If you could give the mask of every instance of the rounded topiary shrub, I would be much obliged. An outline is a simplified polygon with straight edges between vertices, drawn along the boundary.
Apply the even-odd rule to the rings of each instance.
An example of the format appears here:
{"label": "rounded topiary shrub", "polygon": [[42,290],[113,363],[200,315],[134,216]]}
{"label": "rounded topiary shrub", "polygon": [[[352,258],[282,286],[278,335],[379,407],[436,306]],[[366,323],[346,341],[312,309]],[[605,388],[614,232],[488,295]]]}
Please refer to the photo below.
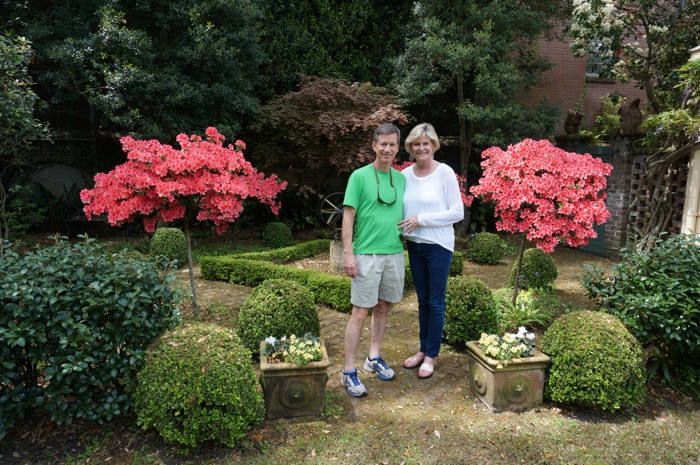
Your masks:
{"label": "rounded topiary shrub", "polygon": [[206,441],[214,441],[230,447],[235,447],[251,427],[263,420],[265,410],[263,398],[251,362],[251,354],[242,344],[238,336],[232,330],[208,323],[194,323],[177,327],[164,335],[151,345],[146,363],[139,375],[135,398],[135,409],[138,425],[145,429],[154,429],[166,440],[187,448],[196,446]]}
{"label": "rounded topiary shrub", "polygon": [[268,279],[257,287],[245,301],[239,312],[239,334],[245,346],[254,354],[259,355],[259,345],[261,341],[270,336],[278,338],[294,334],[300,336],[309,333],[316,336],[320,335],[320,322],[317,308],[314,302],[312,293],[308,288],[291,280],[279,279]]}
{"label": "rounded topiary shrub", "polygon": [[155,232],[150,242],[150,254],[154,257],[163,256],[169,261],[178,260],[178,266],[182,266],[187,263],[187,244],[185,235],[180,229],[166,227],[164,228],[158,228]]}
{"label": "rounded topiary shrub", "polygon": [[497,234],[485,232],[477,233],[471,240],[467,252],[467,258],[475,263],[494,265],[498,264],[504,256],[506,249],[506,244]]}
{"label": "rounded topiary shrub", "polygon": [[262,235],[264,245],[271,248],[279,248],[291,245],[293,237],[291,228],[287,224],[280,222],[273,222],[267,224],[264,229]]}
{"label": "rounded topiary shrub", "polygon": [[446,310],[444,332],[444,338],[449,344],[461,347],[466,346],[466,342],[478,340],[483,332],[491,334],[498,331],[497,314],[494,300],[490,289],[480,280],[466,276],[457,276],[448,279],[446,294]]}
{"label": "rounded topiary shrub", "polygon": [[[538,248],[531,248],[524,251],[518,286],[521,289],[547,289],[554,282],[558,275],[558,270],[554,261],[551,255],[542,251]],[[518,264],[516,260],[510,273],[508,284],[513,288]]]}
{"label": "rounded topiary shrub", "polygon": [[599,312],[581,311],[565,315],[556,320],[545,332],[542,343],[541,350],[552,358],[545,388],[545,396],[556,402],[599,408],[610,411],[618,410],[623,406],[633,406],[638,404],[644,395],[645,381],[643,351],[638,341],[630,333],[617,317]]}

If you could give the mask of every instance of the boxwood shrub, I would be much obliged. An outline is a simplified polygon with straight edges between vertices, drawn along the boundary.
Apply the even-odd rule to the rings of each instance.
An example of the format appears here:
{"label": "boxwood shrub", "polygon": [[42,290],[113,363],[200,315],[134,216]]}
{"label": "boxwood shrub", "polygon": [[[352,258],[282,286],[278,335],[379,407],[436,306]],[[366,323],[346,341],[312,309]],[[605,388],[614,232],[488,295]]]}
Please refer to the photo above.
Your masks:
{"label": "boxwood shrub", "polygon": [[479,339],[482,332],[491,334],[498,331],[498,325],[496,307],[491,290],[480,280],[466,276],[458,276],[448,278],[446,297],[446,310],[444,332],[444,338],[448,343],[457,347],[465,347],[467,342]]}
{"label": "boxwood shrub", "polygon": [[246,299],[239,312],[239,334],[244,345],[255,355],[259,355],[259,349],[260,341],[270,336],[278,338],[294,334],[300,336],[309,333],[316,336],[320,336],[320,322],[317,309],[314,303],[312,293],[304,286],[294,281],[282,279],[268,279],[255,289]]}
{"label": "boxwood shrub", "polygon": [[614,411],[626,406],[636,406],[644,396],[645,381],[643,352],[641,346],[634,336],[628,331],[618,318],[601,312],[580,311],[565,315],[554,321],[544,334],[541,350],[550,356],[551,360],[545,388],[545,395],[553,401]]}
{"label": "boxwood shrub", "polygon": [[168,261],[178,260],[177,265],[181,267],[187,263],[187,244],[184,232],[176,228],[167,227],[163,227],[156,230],[150,242],[150,253],[152,257],[164,256]]}
{"label": "boxwood shrub", "polygon": [[[524,251],[522,265],[518,282],[519,289],[551,289],[553,283],[558,275],[558,270],[551,254],[546,253],[538,248],[531,248]],[[508,286],[513,287],[518,264],[516,260],[510,273],[508,281]]]}
{"label": "boxwood shrub", "polygon": [[264,403],[251,361],[251,354],[243,345],[233,330],[208,323],[194,323],[177,327],[156,340],[150,348],[146,363],[139,375],[135,406],[138,425],[145,429],[154,429],[166,440],[188,449],[207,441],[213,441],[234,448],[252,427],[262,421],[264,414]]}
{"label": "boxwood shrub", "polygon": [[280,222],[274,222],[266,224],[262,234],[263,242],[267,247],[276,248],[286,247],[290,245],[293,239],[292,230],[287,224]]}
{"label": "boxwood shrub", "polygon": [[497,234],[485,232],[482,232],[477,234],[471,239],[466,253],[469,260],[478,263],[482,264],[497,265],[503,258],[506,251],[506,244]]}
{"label": "boxwood shrub", "polygon": [[109,254],[91,240],[70,245],[66,241],[19,256],[8,249],[0,258],[0,361],[0,436],[31,407],[45,411],[59,424],[78,418],[101,421],[128,412],[132,404],[137,373],[144,361],[148,344],[156,337],[180,321],[179,303],[182,293],[170,284],[176,277],[157,266],[153,261],[128,252]]}

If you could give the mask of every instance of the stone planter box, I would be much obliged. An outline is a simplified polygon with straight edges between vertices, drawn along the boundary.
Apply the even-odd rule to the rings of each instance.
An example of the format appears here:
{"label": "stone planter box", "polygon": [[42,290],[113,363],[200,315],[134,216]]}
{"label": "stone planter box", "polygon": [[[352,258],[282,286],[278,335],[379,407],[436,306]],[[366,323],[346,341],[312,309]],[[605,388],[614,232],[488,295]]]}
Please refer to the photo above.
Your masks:
{"label": "stone planter box", "polygon": [[[321,340],[321,347],[323,355],[321,360],[301,366],[291,363],[268,363],[265,356],[260,357],[260,382],[263,388],[267,415],[268,419],[317,415],[321,414],[323,410],[326,385],[328,379],[327,370],[329,361],[325,344]],[[265,346],[265,341],[261,341],[261,352]]]}
{"label": "stone planter box", "polygon": [[[548,356],[536,350],[534,356],[530,357],[510,360],[506,362],[493,359],[484,355],[476,341],[467,342],[468,363],[470,392],[494,412],[525,410],[542,404],[543,396],[545,369],[550,360]],[[497,368],[500,362],[503,368]]]}

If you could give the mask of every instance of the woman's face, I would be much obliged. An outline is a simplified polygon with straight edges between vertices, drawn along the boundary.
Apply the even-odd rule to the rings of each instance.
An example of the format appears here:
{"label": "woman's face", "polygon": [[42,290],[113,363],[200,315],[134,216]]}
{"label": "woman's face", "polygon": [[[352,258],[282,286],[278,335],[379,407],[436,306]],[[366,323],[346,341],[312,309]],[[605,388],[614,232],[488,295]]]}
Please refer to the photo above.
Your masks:
{"label": "woman's face", "polygon": [[417,162],[423,162],[431,160],[433,157],[434,149],[432,141],[426,136],[421,136],[413,141],[411,145],[412,156],[413,155]]}

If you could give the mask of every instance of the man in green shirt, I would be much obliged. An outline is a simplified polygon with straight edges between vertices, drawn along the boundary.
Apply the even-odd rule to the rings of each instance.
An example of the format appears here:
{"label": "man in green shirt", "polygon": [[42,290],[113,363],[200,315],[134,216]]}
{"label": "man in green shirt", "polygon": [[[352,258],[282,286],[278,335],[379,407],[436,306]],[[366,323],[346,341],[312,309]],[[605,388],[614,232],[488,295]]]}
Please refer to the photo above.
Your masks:
{"label": "man in green shirt", "polygon": [[367,395],[367,391],[355,368],[355,358],[363,326],[370,309],[373,309],[371,325],[371,337],[369,353],[364,362],[364,370],[376,373],[381,380],[392,380],[396,374],[381,357],[380,350],[387,322],[390,303],[398,303],[402,300],[405,273],[404,254],[398,223],[402,220],[405,179],[401,173],[391,167],[399,150],[400,131],[395,125],[386,123],[380,126],[374,132],[372,145],[376,158],[373,163],[358,169],[351,174],[345,194],[342,228],[344,267],[346,274],[352,278],[351,301],[353,309],[345,330],[345,364],[341,381],[351,396],[360,397]]}

